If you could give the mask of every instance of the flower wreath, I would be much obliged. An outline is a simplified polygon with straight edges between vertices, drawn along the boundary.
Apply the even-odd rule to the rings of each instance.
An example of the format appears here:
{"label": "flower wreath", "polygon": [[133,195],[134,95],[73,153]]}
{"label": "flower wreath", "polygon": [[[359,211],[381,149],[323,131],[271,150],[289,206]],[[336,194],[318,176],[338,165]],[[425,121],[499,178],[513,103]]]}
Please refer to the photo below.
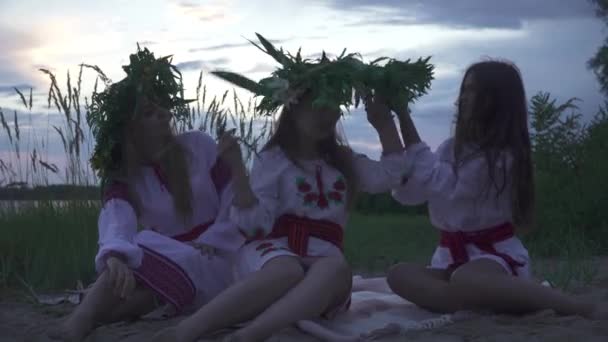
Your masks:
{"label": "flower wreath", "polygon": [[[337,58],[330,60],[323,51],[320,58],[313,60],[301,58],[301,48],[295,56],[276,47],[261,35],[256,33],[261,46],[254,42],[249,41],[276,61],[281,65],[271,75],[256,82],[237,73],[226,71],[212,71],[213,74],[225,80],[250,91],[263,98],[255,108],[261,113],[271,115],[282,106],[288,107],[297,101],[300,95],[309,90],[313,92],[313,107],[358,106],[361,101],[365,101],[367,94],[380,93],[387,97],[392,108],[411,102],[426,93],[433,78],[433,65],[429,64],[430,57],[420,58],[415,62],[397,60],[386,57],[379,58],[367,64],[363,62],[360,54],[354,53],[346,54],[346,49]],[[384,65],[379,64],[386,61]]]}
{"label": "flower wreath", "polygon": [[171,64],[171,56],[163,57],[156,59],[153,53],[146,48],[142,50],[138,45],[136,53],[130,55],[130,64],[122,67],[127,75],[123,80],[109,85],[101,92],[93,94],[86,118],[95,140],[95,147],[90,162],[93,169],[104,184],[112,172],[120,169],[122,161],[122,148],[125,124],[131,119],[138,110],[140,99],[145,98],[170,111],[174,120],[184,120],[188,113],[187,100],[183,100],[183,86],[181,74],[177,68]]}

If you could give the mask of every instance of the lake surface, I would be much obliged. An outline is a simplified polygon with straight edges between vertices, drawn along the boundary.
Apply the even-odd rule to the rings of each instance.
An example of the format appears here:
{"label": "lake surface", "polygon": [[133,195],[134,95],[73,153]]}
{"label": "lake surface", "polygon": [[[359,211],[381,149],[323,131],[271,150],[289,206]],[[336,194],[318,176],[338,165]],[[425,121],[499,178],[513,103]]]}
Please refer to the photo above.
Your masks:
{"label": "lake surface", "polygon": [[0,200],[0,214],[8,212],[14,212],[25,209],[32,208],[42,207],[47,206],[51,206],[55,208],[60,208],[65,207],[76,202],[89,206],[99,205],[101,201],[91,200],[66,200],[59,201],[57,200],[53,201],[27,200]]}

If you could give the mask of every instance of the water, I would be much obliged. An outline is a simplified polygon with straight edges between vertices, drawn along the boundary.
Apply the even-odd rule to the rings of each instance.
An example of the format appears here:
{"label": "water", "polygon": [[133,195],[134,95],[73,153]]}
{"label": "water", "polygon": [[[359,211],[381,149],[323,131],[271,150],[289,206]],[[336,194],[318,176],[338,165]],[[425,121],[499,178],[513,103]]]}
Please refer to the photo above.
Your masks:
{"label": "water", "polygon": [[25,209],[30,209],[42,207],[51,207],[57,209],[65,208],[71,204],[77,203],[84,206],[91,206],[98,205],[100,201],[92,200],[50,200],[52,201],[44,200],[0,200],[0,214],[10,212],[12,213],[21,211]]}

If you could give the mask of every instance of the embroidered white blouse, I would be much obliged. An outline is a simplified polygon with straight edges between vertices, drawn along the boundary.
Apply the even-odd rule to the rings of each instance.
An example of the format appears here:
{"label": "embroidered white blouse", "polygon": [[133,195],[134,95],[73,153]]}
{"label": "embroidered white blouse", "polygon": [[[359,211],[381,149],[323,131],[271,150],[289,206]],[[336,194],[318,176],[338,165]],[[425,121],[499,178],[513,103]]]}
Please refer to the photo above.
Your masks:
{"label": "embroidered white blouse", "polygon": [[[230,212],[231,219],[250,236],[254,236],[261,229],[265,236],[272,230],[275,220],[283,214],[290,214],[314,220],[324,220],[338,224],[344,229],[348,216],[346,201],[347,184],[342,174],[322,160],[301,160],[298,166],[291,162],[279,147],[272,147],[260,153],[254,162],[250,178],[252,188],[259,202],[254,207],[242,209],[232,206]],[[405,153],[400,152],[382,157],[380,161],[374,161],[361,154],[354,154],[354,169],[360,191],[371,193],[387,192],[401,183],[406,169]],[[315,256],[332,255],[340,252],[336,246],[329,242],[311,237],[308,246],[308,255]]]}
{"label": "embroidered white blouse", "polygon": [[[458,175],[453,168],[454,156],[454,139],[449,139],[438,147],[434,154],[425,143],[420,143],[409,148],[407,155],[413,165],[413,170],[406,183],[396,188],[393,192],[393,197],[402,204],[409,205],[415,205],[428,202],[430,218],[433,225],[441,230],[452,231],[476,231],[512,221],[511,188],[509,183],[505,184],[504,190],[500,195],[490,181],[487,164],[483,155],[477,155],[467,159],[463,164],[458,167]],[[503,170],[508,172],[512,159],[511,154],[505,154],[498,158],[496,167],[497,181],[501,186]],[[465,148],[464,155],[471,151]]]}
{"label": "embroidered white blouse", "polygon": [[222,251],[235,252],[244,242],[244,238],[234,223],[229,220],[229,211],[232,199],[232,189],[230,185],[230,172],[224,164],[217,161],[217,153],[216,144],[211,137],[202,132],[194,131],[177,136],[178,141],[186,148],[192,192],[193,215],[185,221],[175,210],[171,194],[166,189],[161,171],[156,167],[143,167],[138,178],[130,180],[141,203],[139,218],[124,194],[124,185],[113,185],[106,194],[105,202],[98,218],[99,240],[99,250],[95,259],[96,269],[100,272],[105,266],[104,261],[107,254],[112,252],[121,254],[131,268],[137,268],[141,263],[143,252],[133,241],[139,227],[155,231],[166,236],[175,236],[187,233],[197,226],[208,223],[212,223],[206,231],[194,241],[213,246]]}

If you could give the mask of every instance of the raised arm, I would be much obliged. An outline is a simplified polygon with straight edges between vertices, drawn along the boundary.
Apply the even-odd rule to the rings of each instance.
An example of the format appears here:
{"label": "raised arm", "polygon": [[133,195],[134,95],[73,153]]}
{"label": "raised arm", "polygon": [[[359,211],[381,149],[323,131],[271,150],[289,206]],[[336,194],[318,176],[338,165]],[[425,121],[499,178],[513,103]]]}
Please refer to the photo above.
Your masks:
{"label": "raised arm", "polygon": [[380,161],[371,160],[362,154],[353,154],[353,164],[355,169],[360,190],[370,193],[376,193],[387,192],[401,184],[404,178],[408,177],[412,167],[405,155],[404,149],[389,107],[386,100],[379,94],[374,97],[368,97],[366,100],[367,119],[377,132],[382,146],[382,156]]}
{"label": "raised arm", "polygon": [[404,143],[406,150],[413,146],[421,142],[421,139],[417,129],[415,126],[410,114],[411,113],[406,102],[404,105],[398,108],[393,109],[397,115],[399,120],[400,128]]}
{"label": "raised arm", "polygon": [[279,205],[279,184],[280,176],[287,164],[278,156],[280,152],[275,149],[262,152],[254,161],[250,177],[243,162],[240,149],[235,138],[230,135],[225,135],[220,139],[219,148],[221,158],[229,164],[233,175],[234,195],[230,212],[230,218],[248,238],[268,235],[272,229],[276,216],[276,212]]}
{"label": "raised arm", "polygon": [[[407,153],[414,165],[413,171],[406,184],[412,182],[410,190],[416,189],[418,196],[428,199],[435,197],[440,197],[447,200],[471,200],[483,195],[490,185],[489,171],[487,162],[483,155],[478,153],[471,156],[457,166],[452,162],[453,158],[448,158],[453,152],[453,138],[441,145],[435,153],[424,143],[419,143],[411,147]],[[512,160],[509,154],[503,153],[498,160],[495,169],[495,175],[501,175],[508,171]]]}

